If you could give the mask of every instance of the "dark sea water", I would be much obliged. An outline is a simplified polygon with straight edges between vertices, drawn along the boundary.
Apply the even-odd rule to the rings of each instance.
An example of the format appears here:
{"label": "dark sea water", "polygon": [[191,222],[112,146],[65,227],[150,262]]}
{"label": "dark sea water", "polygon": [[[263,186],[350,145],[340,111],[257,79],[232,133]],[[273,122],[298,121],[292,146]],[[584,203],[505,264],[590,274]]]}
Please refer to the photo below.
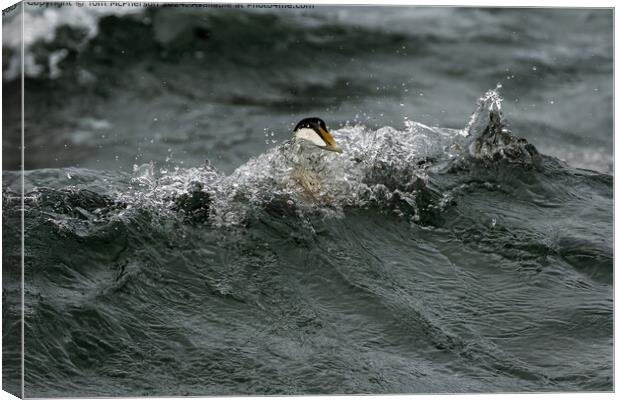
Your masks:
{"label": "dark sea water", "polygon": [[[613,391],[613,167],[612,10],[373,7],[317,7],[310,9],[253,9],[42,7],[26,6],[24,229],[25,394],[30,397],[90,396],[593,391]],[[19,152],[19,15],[17,10],[4,15],[3,72],[3,103],[3,388],[20,392],[21,180]],[[299,148],[289,141],[294,124],[307,115],[324,118],[344,153]],[[308,194],[291,179],[291,170],[310,156],[321,177],[318,193]]]}

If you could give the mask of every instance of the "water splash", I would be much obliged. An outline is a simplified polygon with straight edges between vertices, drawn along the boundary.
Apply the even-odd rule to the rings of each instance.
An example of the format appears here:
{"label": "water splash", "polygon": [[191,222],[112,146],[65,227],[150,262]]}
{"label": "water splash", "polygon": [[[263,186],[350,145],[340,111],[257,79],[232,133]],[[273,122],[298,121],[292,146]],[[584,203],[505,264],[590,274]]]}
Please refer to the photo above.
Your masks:
{"label": "water splash", "polygon": [[291,139],[248,161],[227,176],[209,164],[200,167],[185,169],[180,168],[156,170],[153,162],[135,167],[126,189],[115,191],[115,197],[129,208],[148,209],[159,215],[181,213],[194,222],[199,221],[218,227],[242,226],[265,212],[296,215],[303,218],[309,215],[317,215],[327,218],[341,218],[347,208],[363,209],[371,207],[401,216],[417,223],[449,206],[444,194],[433,188],[431,174],[449,170],[446,166],[465,166],[477,160],[494,160],[500,158],[521,162],[530,162],[537,153],[533,146],[512,136],[506,128],[501,115],[501,98],[497,90],[490,90],[478,100],[477,107],[465,128],[460,130],[432,127],[408,120],[403,131],[388,126],[373,131],[362,125],[348,125],[332,132],[343,151],[342,155],[324,150]]}
{"label": "water splash", "polygon": [[497,160],[502,159],[507,161],[531,165],[540,169],[540,157],[536,149],[524,139],[512,136],[502,115],[502,98],[498,91],[503,87],[499,83],[496,89],[487,91],[477,102],[477,107],[464,130],[470,141],[467,147],[472,158],[486,160]]}

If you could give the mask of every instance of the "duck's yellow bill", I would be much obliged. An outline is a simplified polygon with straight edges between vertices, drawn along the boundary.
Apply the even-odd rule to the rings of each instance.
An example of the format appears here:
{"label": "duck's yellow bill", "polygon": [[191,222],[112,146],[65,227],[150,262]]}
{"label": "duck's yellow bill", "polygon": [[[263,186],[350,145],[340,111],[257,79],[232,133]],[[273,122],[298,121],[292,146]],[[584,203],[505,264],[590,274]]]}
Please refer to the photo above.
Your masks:
{"label": "duck's yellow bill", "polygon": [[342,153],[342,149],[338,146],[332,135],[329,132],[322,128],[319,128],[319,131],[323,140],[327,145],[324,149],[335,152]]}

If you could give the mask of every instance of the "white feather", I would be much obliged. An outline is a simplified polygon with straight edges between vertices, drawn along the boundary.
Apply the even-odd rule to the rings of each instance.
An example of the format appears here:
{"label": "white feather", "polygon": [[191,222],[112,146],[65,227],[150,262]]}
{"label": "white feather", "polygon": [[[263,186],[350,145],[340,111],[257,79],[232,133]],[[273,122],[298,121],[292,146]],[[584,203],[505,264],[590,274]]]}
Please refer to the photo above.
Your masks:
{"label": "white feather", "polygon": [[328,145],[323,140],[319,134],[312,129],[308,128],[300,128],[295,133],[295,138],[308,141],[317,146],[321,147],[325,147]]}

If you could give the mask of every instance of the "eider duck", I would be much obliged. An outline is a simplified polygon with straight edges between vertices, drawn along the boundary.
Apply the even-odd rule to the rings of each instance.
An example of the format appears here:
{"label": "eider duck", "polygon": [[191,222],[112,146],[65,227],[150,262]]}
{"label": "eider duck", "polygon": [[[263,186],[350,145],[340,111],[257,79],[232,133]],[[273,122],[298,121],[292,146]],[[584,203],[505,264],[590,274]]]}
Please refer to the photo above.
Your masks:
{"label": "eider duck", "polygon": [[338,145],[331,134],[328,130],[324,121],[319,118],[314,117],[301,120],[296,126],[293,131],[294,135],[293,139],[294,149],[294,166],[290,176],[304,191],[306,195],[313,198],[317,198],[321,196],[322,179],[325,175],[326,164],[325,159],[326,154],[321,150],[326,150],[330,152],[342,153],[342,149]]}

